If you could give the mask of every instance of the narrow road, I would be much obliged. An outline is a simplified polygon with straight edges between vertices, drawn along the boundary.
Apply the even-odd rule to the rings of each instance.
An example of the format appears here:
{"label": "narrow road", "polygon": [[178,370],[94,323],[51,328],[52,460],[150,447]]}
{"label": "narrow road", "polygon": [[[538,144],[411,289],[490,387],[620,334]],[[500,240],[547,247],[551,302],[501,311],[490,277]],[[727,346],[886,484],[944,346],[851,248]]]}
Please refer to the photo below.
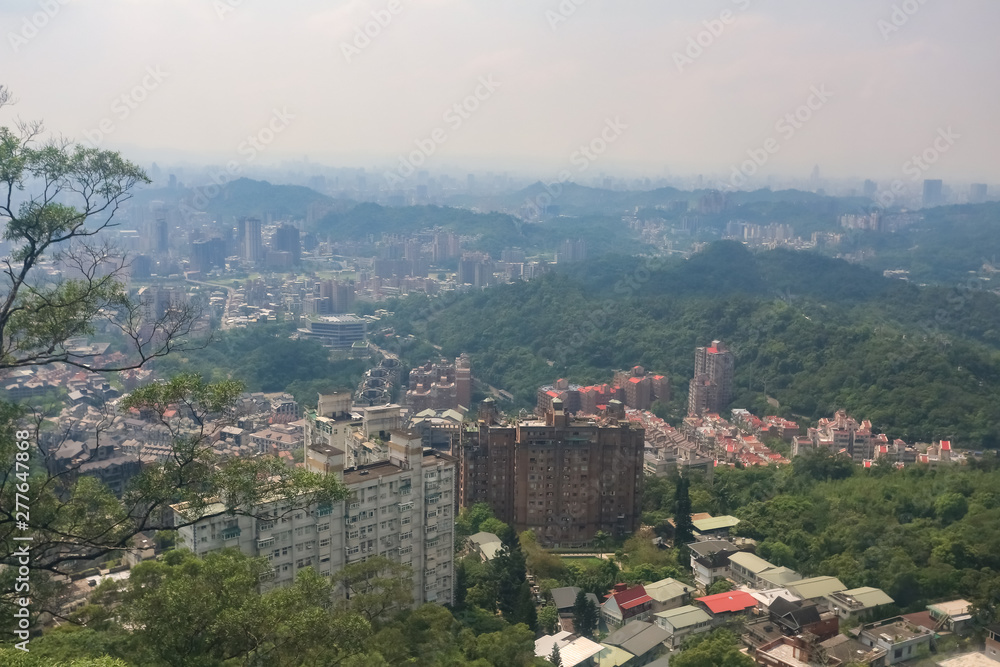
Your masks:
{"label": "narrow road", "polygon": [[230,316],[230,307],[236,291],[234,288],[207,282],[199,281],[188,278],[185,273],[185,281],[194,284],[206,286],[215,289],[225,289],[227,292],[227,298],[220,326],[221,330],[227,330],[230,326],[227,322]]}

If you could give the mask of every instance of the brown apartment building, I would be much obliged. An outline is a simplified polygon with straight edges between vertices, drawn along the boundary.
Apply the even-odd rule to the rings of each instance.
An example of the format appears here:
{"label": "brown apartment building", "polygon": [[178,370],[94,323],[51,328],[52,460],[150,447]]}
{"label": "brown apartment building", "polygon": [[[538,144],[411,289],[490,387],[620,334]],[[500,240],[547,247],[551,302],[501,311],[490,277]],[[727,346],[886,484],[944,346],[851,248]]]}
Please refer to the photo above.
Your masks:
{"label": "brown apartment building", "polygon": [[516,531],[533,530],[543,545],[550,547],[576,547],[590,543],[598,531],[621,536],[630,534],[639,528],[641,491],[643,483],[644,430],[640,423],[628,420],[620,401],[612,401],[605,413],[595,418],[571,419],[564,410],[561,399],[554,399],[543,419],[500,424],[493,402],[488,398],[480,409],[477,422],[463,429],[457,454],[460,465],[459,498],[463,507],[482,501],[489,504],[499,519],[513,526]]}

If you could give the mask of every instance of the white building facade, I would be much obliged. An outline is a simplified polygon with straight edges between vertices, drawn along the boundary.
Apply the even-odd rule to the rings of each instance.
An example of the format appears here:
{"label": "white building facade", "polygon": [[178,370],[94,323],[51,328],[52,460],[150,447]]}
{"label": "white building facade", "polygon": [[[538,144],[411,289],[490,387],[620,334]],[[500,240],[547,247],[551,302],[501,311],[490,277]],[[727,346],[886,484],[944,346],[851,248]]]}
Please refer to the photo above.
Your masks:
{"label": "white building facade", "polygon": [[[301,568],[313,567],[323,576],[331,576],[348,564],[359,562],[373,556],[382,556],[411,568],[414,604],[433,602],[450,605],[454,597],[454,539],[456,460],[448,455],[424,449],[418,434],[393,431],[388,446],[388,461],[344,470],[345,451],[321,442],[306,448],[306,465],[311,471],[339,476],[349,493],[348,500],[294,510],[275,502],[255,510],[255,517],[220,514],[227,508],[218,503],[205,509],[205,518],[178,530],[181,544],[200,556],[212,551],[233,547],[250,556],[267,558],[272,568],[261,581],[261,590],[290,585]],[[175,512],[182,513],[184,508],[176,505]]]}

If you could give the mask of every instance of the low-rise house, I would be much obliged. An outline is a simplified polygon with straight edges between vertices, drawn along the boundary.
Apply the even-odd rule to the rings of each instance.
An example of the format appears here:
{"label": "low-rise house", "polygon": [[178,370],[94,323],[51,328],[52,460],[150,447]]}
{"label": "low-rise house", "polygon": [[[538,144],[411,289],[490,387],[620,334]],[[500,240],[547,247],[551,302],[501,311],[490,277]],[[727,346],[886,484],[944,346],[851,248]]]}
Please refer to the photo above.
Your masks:
{"label": "low-rise house", "polygon": [[[772,587],[779,584],[772,582],[765,583],[761,577],[766,573],[775,571],[780,568],[751,552],[740,552],[730,555],[730,569],[732,578],[739,584],[744,584],[756,588]],[[790,572],[786,567],[781,570]]]}
{"label": "low-rise house", "polygon": [[788,584],[803,580],[802,576],[797,572],[786,567],[778,567],[764,572],[759,575],[759,587],[764,589],[785,588]]}
{"label": "low-rise house", "polygon": [[940,667],[997,667],[998,663],[983,653],[969,653],[942,660],[936,663]]}
{"label": "low-rise house", "polygon": [[148,534],[140,533],[133,537],[132,542],[132,548],[126,551],[123,556],[123,561],[130,569],[143,561],[154,559],[155,555],[155,544],[152,531]]}
{"label": "low-rise house", "polygon": [[708,632],[712,630],[712,617],[703,608],[687,605],[675,609],[659,612],[654,615],[655,623],[668,633],[667,643],[672,649],[680,646],[686,638],[692,635]]}
{"label": "low-rise house", "polygon": [[995,624],[987,628],[985,648],[985,655],[995,661],[1000,662],[1000,624]]}
{"label": "low-rise house", "polygon": [[927,609],[931,618],[936,624],[936,631],[948,631],[961,634],[970,627],[972,620],[972,606],[967,600],[961,599],[928,605]]}
{"label": "low-rise house", "polygon": [[818,642],[815,637],[801,636],[791,637],[783,636],[754,649],[753,654],[757,665],[768,667],[839,667],[843,665],[880,667],[883,663],[885,650],[866,647],[852,639],[839,635],[823,642]]}
{"label": "low-rise house", "polygon": [[768,643],[756,648],[754,653],[755,663],[765,667],[810,667],[812,663],[809,649],[800,639],[782,636]]}
{"label": "low-rise house", "polygon": [[856,665],[868,667],[882,667],[886,653],[884,649],[875,647],[868,647],[854,639],[838,633],[833,637],[820,642],[820,646],[825,652],[830,663],[834,660],[839,661],[838,665]]}
{"label": "low-rise house", "polygon": [[858,640],[867,647],[880,648],[886,651],[885,665],[891,665],[915,658],[930,650],[934,633],[928,629],[911,623],[900,617],[895,617],[862,626],[858,635]]}
{"label": "low-rise house", "polygon": [[824,601],[826,596],[836,592],[845,590],[846,586],[835,577],[825,576],[819,576],[790,583],[786,586],[790,591],[803,600]]}
{"label": "low-rise house", "polygon": [[547,659],[552,655],[554,646],[559,646],[562,667],[589,667],[597,664],[596,657],[603,649],[602,645],[583,637],[577,637],[569,632],[564,631],[556,634],[543,636],[535,641],[535,654],[537,658]]}
{"label": "low-rise house", "polygon": [[654,614],[658,612],[678,608],[689,603],[691,594],[695,589],[691,586],[678,581],[672,578],[667,578],[645,586],[646,593],[653,599],[651,610]]}
{"label": "low-rise house", "polygon": [[742,550],[731,542],[723,540],[706,540],[692,543],[687,546],[690,551],[690,565],[694,577],[697,583],[706,588],[717,580],[729,577],[731,573],[730,566],[730,556]]}
{"label": "low-rise house", "polygon": [[467,538],[467,541],[471,551],[475,552],[482,560],[487,562],[493,559],[502,550],[503,546],[501,539],[495,534],[483,531],[481,531]]}
{"label": "low-rise house", "polygon": [[696,519],[692,517],[696,537],[700,536],[712,538],[728,537],[732,528],[739,524],[739,518],[727,515],[723,515],[725,516],[700,518]]}
{"label": "low-rise house", "polygon": [[606,637],[603,643],[604,645],[617,647],[632,654],[633,658],[626,663],[626,667],[640,667],[653,661],[668,650],[665,644],[669,636],[664,629],[650,622],[634,620],[627,623]]}
{"label": "low-rise house", "polygon": [[249,434],[249,444],[262,454],[275,454],[279,452],[290,452],[303,446],[304,438],[301,432],[297,432],[291,427],[279,424],[275,424],[269,428]]}
{"label": "low-rise house", "polygon": [[809,633],[822,641],[836,635],[839,631],[839,619],[836,614],[829,612],[822,612],[816,602],[803,600],[791,601],[782,598],[773,603],[769,610],[769,617],[787,636],[794,636]]}
{"label": "low-rise house", "polygon": [[870,615],[872,611],[881,606],[893,604],[894,600],[880,589],[868,587],[853,589],[835,592],[825,596],[828,605],[841,619],[846,620]]}
{"label": "low-rise house", "polygon": [[651,616],[652,599],[647,595],[643,586],[636,586],[628,589],[626,584],[618,584],[601,606],[601,614],[608,626],[617,628],[632,620],[646,620]]}
{"label": "low-rise house", "polygon": [[[572,586],[551,589],[550,593],[554,604],[557,608],[561,616],[574,617],[574,610],[577,596],[581,590],[579,587]],[[596,596],[592,593],[585,593],[586,597],[598,611],[600,608],[600,604]]]}
{"label": "low-rise house", "polygon": [[762,612],[767,613],[772,605],[780,598],[790,602],[799,601],[798,597],[786,589],[782,588],[776,589],[759,590],[746,587],[741,587],[738,589],[750,593],[758,602],[758,609]]}
{"label": "low-rise house", "polygon": [[597,663],[598,667],[623,667],[629,664],[629,661],[635,657],[632,654],[619,647],[608,645],[602,642],[602,650],[597,657]]}
{"label": "low-rise house", "polygon": [[712,616],[714,625],[718,626],[735,619],[744,617],[756,609],[757,601],[753,596],[743,591],[736,590],[728,592],[697,598],[696,602],[704,607]]}

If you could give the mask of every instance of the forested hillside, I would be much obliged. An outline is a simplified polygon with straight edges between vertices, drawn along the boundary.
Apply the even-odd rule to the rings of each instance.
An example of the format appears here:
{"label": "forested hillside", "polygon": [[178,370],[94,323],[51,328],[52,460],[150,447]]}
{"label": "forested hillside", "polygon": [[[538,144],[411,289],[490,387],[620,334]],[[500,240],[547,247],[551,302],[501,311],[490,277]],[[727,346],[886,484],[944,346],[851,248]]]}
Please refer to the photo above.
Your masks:
{"label": "forested hillside", "polygon": [[414,297],[394,304],[396,333],[428,338],[450,357],[464,351],[472,354],[475,375],[515,394],[518,407],[533,405],[536,386],[563,376],[575,382],[608,381],[612,370],[637,364],[669,374],[675,390],[668,416],[676,420],[685,409],[687,383],[693,372],[693,347],[724,339],[736,353],[736,406],[767,412],[764,393],[780,401],[782,414],[813,420],[843,408],[894,436],[911,440],[950,437],[971,448],[1000,446],[1000,406],[994,398],[1000,393],[1000,300],[993,294],[945,288],[919,288],[843,262],[805,253],[774,251],[755,255],[737,243],[718,243],[687,261],[634,258],[608,259],[530,282],[502,286],[445,301]]}
{"label": "forested hillside", "polygon": [[165,357],[156,361],[155,367],[159,376],[168,377],[187,372],[198,371],[208,382],[232,378],[243,382],[249,391],[277,392],[288,391],[303,405],[315,405],[317,393],[325,393],[357,386],[369,366],[365,359],[330,360],[330,351],[314,340],[292,340],[288,338],[292,328],[282,325],[269,325],[216,333],[212,340],[204,346]]}
{"label": "forested hillside", "polygon": [[437,229],[472,238],[465,245],[465,249],[484,251],[499,259],[503,248],[519,247],[527,251],[529,255],[552,254],[559,243],[567,239],[586,240],[591,257],[612,252],[639,252],[643,247],[636,234],[622,224],[620,215],[607,217],[591,215],[580,218],[557,218],[543,225],[525,224],[513,216],[497,213],[479,213],[465,209],[434,206],[386,207],[366,202],[345,211],[330,213],[316,223],[313,229],[321,237],[336,240],[364,239],[370,237],[377,241],[383,234],[412,234],[429,229]]}
{"label": "forested hillside", "polygon": [[[901,612],[919,611],[932,601],[963,596],[975,604],[983,621],[992,621],[1000,608],[1000,510],[998,457],[990,455],[968,467],[943,467],[933,470],[919,465],[901,470],[882,465],[862,471],[849,461],[821,453],[795,459],[792,466],[739,469],[719,468],[711,486],[697,481],[691,493],[694,511],[733,514],[742,520],[736,533],[758,540],[758,554],[776,564],[790,567],[805,576],[834,575],[850,588],[870,586],[885,589]],[[644,496],[644,522],[656,526],[672,513],[674,487],[670,480],[648,478]]]}

